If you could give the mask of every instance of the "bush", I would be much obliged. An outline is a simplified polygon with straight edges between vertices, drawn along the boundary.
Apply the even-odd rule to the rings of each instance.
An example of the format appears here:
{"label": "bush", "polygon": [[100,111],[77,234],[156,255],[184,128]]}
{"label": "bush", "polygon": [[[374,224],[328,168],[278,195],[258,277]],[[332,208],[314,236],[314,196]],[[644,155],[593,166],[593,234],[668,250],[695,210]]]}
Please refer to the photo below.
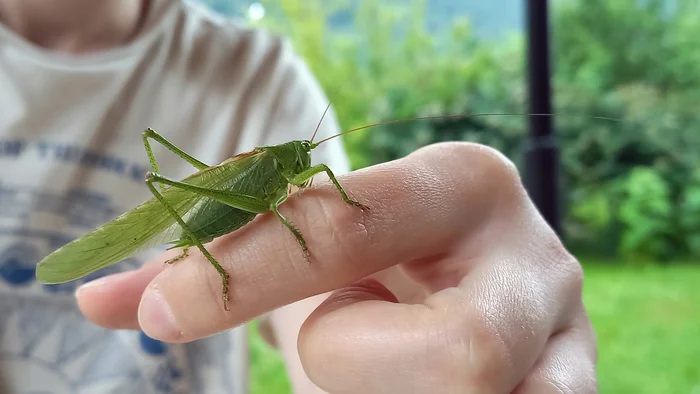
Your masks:
{"label": "bush", "polygon": [[665,180],[653,169],[639,167],[632,170],[624,185],[625,196],[620,207],[619,218],[623,225],[623,229],[620,250],[622,256],[632,260],[643,259],[648,256],[668,257],[671,253],[671,247],[668,237],[673,229],[671,220],[672,208],[669,198],[669,190]]}
{"label": "bush", "polygon": [[[638,259],[677,258],[700,249],[700,182],[696,171],[700,166],[700,123],[694,113],[700,98],[700,53],[695,45],[700,34],[700,10],[688,1],[678,1],[674,9],[657,0],[573,0],[556,2],[553,15],[554,94],[557,116],[554,121],[562,152],[562,176],[565,187],[567,239],[573,249]],[[517,35],[497,42],[481,41],[472,34],[468,20],[458,19],[443,32],[429,33],[424,27],[424,2],[416,2],[412,8],[371,1],[361,1],[354,10],[338,2],[302,0],[266,1],[281,17],[266,21],[267,27],[289,36],[325,88],[337,110],[342,127],[347,129],[378,121],[426,115],[485,112],[521,112],[525,110],[523,38]],[[345,135],[345,141],[354,169],[398,158],[424,145],[444,140],[467,140],[487,144],[502,151],[521,167],[522,147],[526,137],[524,117],[498,117],[494,116],[392,124]],[[592,119],[590,115],[618,118],[620,122]],[[341,28],[328,23],[343,19]],[[355,28],[349,30],[346,25],[354,21]]]}
{"label": "bush", "polygon": [[685,242],[689,251],[695,256],[700,256],[700,169],[697,169],[691,181],[686,187],[682,195],[679,210],[679,221],[682,233],[685,237]]}

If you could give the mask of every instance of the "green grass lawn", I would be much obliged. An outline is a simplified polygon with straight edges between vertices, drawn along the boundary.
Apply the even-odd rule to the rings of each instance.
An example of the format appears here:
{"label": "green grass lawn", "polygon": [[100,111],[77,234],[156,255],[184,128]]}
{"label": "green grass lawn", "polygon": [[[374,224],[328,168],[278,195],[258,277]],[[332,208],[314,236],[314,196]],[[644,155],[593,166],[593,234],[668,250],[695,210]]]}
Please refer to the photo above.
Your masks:
{"label": "green grass lawn", "polygon": [[284,365],[282,360],[274,349],[267,345],[267,342],[258,334],[257,327],[257,322],[252,322],[249,328],[250,354],[250,382],[251,394],[291,394],[291,388],[286,374]]}
{"label": "green grass lawn", "polygon": [[[601,394],[700,394],[700,266],[640,267],[607,266],[599,264],[585,264],[586,279],[584,293],[584,299],[598,336],[600,354],[598,372]],[[252,394],[284,394],[291,393],[282,362],[275,352],[258,336],[254,324],[250,330],[251,350],[251,378]]]}
{"label": "green grass lawn", "polygon": [[638,268],[591,265],[585,265],[586,276],[584,300],[598,336],[599,354],[598,376],[601,394],[652,394],[700,393],[700,266],[642,267]]}

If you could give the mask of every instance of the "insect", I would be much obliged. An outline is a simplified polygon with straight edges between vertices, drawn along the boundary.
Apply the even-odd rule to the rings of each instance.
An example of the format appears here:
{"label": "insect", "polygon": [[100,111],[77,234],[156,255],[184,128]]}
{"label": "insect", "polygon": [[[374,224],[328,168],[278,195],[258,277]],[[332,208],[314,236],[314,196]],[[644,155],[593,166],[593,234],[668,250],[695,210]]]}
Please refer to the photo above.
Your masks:
{"label": "insect", "polygon": [[[172,264],[186,257],[192,247],[198,248],[221,276],[224,307],[228,312],[229,274],[207,250],[204,244],[240,228],[252,221],[256,216],[271,211],[289,230],[297,240],[307,261],[309,257],[307,242],[299,230],[279,212],[279,208],[288,198],[291,184],[299,188],[299,193],[311,185],[315,175],[325,171],[347,205],[368,211],[367,206],[349,198],[331,170],[325,164],[311,165],[311,151],[328,140],[355,131],[384,124],[421,119],[499,115],[524,115],[496,113],[444,115],[394,120],[352,129],[314,143],[314,139],[331,104],[328,104],[310,140],[297,140],[273,146],[262,146],[230,158],[217,165],[210,166],[189,155],[149,127],[142,135],[144,146],[153,170],[146,174],[145,183],[153,195],[151,199],[111,221],[59,248],[39,262],[36,268],[37,280],[48,285],[72,281],[124,260],[140,252],[158,245],[171,245],[168,249],[181,248],[182,253],[164,263]],[[179,181],[161,175],[148,139],[159,143],[192,165],[198,171]],[[552,114],[526,114],[550,116]]]}

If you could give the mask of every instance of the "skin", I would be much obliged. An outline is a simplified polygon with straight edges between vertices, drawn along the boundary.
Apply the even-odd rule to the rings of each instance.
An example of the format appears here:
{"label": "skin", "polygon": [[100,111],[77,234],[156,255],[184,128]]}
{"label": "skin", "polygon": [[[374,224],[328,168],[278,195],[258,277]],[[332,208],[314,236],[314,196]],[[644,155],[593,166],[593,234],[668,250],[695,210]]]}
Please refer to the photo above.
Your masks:
{"label": "skin", "polygon": [[144,12],[150,1],[138,0],[105,0],[101,1],[79,0],[53,1],[31,0],[0,0],[0,19],[5,25],[36,45],[62,52],[75,53],[87,53],[110,49],[128,43],[138,32],[143,21]]}
{"label": "skin", "polygon": [[[221,281],[199,252],[170,267],[162,267],[166,254],[134,272],[108,277],[79,290],[77,300],[86,317],[105,327],[142,329],[152,337],[175,344],[190,341],[224,331],[284,305],[296,305],[272,319],[283,354],[297,353],[303,370],[317,387],[329,393],[596,393],[595,365],[597,356],[595,336],[581,300],[583,271],[535,209],[525,191],[515,167],[502,154],[478,144],[446,143],[425,147],[403,159],[361,170],[338,178],[353,198],[371,207],[366,213],[347,205],[338,196],[333,186],[321,179],[300,198],[292,198],[280,209],[308,236],[313,263],[306,264],[295,240],[273,215],[264,215],[243,229],[214,241],[207,248],[232,274],[230,313],[222,310],[217,290]],[[309,311],[296,340],[292,329],[284,330],[284,315],[300,316]]]}
{"label": "skin", "polygon": [[[225,312],[220,306],[220,279],[198,250],[171,267],[162,263],[179,252],[173,251],[148,263],[138,270],[106,277],[85,285],[75,295],[85,317],[102,326],[117,329],[141,329],[154,338],[174,343],[191,341],[226,330],[267,313],[269,318],[265,333],[279,349],[286,362],[294,390],[303,393],[596,393],[596,339],[581,300],[582,269],[539,215],[524,190],[514,166],[499,153],[477,144],[447,143],[422,148],[406,158],[338,177],[352,198],[371,207],[367,213],[343,203],[334,187],[320,177],[301,198],[292,198],[280,209],[308,237],[312,264],[305,262],[295,240],[273,215],[264,215],[242,230],[221,238],[206,246],[232,275],[231,312]],[[134,0],[0,0],[0,20],[30,41],[55,50],[74,53],[94,52],[125,44],[138,33],[147,1]]]}

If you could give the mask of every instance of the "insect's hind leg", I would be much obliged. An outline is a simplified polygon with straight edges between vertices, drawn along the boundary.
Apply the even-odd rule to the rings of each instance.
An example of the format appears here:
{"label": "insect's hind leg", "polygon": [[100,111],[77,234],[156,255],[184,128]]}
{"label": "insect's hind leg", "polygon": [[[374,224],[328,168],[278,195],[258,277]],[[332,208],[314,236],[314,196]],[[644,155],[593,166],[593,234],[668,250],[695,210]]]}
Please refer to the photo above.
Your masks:
{"label": "insect's hind leg", "polygon": [[[149,138],[159,143],[178,156],[192,165],[198,170],[202,170],[210,166],[198,160],[185,152],[173,144],[164,137],[151,128],[147,128],[142,134],[143,143],[152,168],[154,172],[158,173],[160,172],[153,152],[148,140]],[[162,190],[165,190],[165,185],[161,185]]]}
{"label": "insect's hind leg", "polygon": [[192,232],[184,221],[171,205],[165,200],[161,194],[153,184],[154,179],[148,177],[145,182],[152,193],[168,211],[178,223],[185,233],[198,248],[214,267],[222,278],[222,296],[225,310],[229,312],[228,303],[229,299],[228,294],[229,275],[226,271],[206,249],[196,235]]}

